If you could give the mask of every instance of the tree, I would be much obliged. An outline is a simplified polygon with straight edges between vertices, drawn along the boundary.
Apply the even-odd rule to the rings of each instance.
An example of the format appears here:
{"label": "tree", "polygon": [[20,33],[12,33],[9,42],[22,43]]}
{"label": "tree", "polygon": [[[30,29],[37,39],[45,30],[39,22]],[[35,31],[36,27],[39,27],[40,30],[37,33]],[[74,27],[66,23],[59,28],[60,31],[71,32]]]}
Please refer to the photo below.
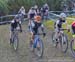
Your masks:
{"label": "tree", "polygon": [[0,15],[3,15],[8,14],[9,11],[8,10],[7,0],[0,0]]}

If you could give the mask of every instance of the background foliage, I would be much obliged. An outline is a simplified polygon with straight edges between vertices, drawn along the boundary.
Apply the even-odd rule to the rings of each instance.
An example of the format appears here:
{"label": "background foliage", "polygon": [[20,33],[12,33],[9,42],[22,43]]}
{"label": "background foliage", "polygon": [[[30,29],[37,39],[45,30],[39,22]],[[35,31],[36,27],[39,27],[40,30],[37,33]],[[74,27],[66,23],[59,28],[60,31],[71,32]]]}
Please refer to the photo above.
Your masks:
{"label": "background foliage", "polygon": [[55,10],[53,11],[57,10],[61,10],[61,2],[64,1],[68,2],[70,0],[0,0],[0,15],[13,14],[17,13],[17,11],[21,8],[19,7],[24,6],[27,12],[30,7],[35,5],[35,4],[39,6],[40,7],[42,7],[45,3],[49,3],[48,4],[50,8],[50,10]]}

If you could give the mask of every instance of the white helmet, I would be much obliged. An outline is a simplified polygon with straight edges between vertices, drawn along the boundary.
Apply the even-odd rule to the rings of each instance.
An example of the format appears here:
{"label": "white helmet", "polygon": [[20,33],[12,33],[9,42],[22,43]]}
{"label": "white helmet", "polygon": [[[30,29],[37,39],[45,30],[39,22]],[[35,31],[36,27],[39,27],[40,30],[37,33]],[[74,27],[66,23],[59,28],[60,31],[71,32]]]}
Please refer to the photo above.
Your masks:
{"label": "white helmet", "polygon": [[64,13],[62,13],[58,16],[61,18],[66,18],[66,14]]}

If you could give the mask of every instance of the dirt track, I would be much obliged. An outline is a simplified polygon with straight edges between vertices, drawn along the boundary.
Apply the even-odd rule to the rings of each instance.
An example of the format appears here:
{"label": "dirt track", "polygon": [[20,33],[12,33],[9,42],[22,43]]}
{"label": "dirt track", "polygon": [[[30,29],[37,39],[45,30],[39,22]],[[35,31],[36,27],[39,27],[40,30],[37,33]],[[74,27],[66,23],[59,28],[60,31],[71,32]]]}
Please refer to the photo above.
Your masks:
{"label": "dirt track", "polygon": [[36,55],[32,55],[34,54],[30,52],[29,47],[29,37],[27,25],[27,21],[23,26],[23,30],[25,30],[25,32],[21,33],[20,32],[19,38],[20,36],[19,40],[20,40],[19,44],[19,48],[17,52],[14,51],[11,47],[9,43],[9,25],[0,26],[0,62],[74,62],[74,58],[71,56],[70,49],[67,50],[69,51],[65,54],[61,53],[60,50],[53,47],[51,41],[51,35],[52,31],[47,30],[47,36],[45,37],[43,43],[44,41],[44,55],[42,59],[36,59],[38,58],[34,56]]}

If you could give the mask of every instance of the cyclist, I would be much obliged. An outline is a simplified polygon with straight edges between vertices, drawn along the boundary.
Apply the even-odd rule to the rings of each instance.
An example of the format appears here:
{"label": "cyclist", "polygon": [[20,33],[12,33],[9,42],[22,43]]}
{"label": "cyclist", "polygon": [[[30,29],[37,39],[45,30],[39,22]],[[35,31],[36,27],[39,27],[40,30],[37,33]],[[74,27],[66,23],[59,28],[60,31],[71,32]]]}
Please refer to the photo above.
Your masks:
{"label": "cyclist", "polygon": [[29,24],[28,25],[30,29],[30,26],[31,22],[36,14],[35,8],[33,7],[32,6],[28,13]]}
{"label": "cyclist", "polygon": [[23,5],[18,12],[18,14],[26,15],[25,14],[25,9]]}
{"label": "cyclist", "polygon": [[30,31],[31,39],[30,44],[32,45],[33,44],[34,36],[35,35],[39,32],[39,28],[41,28],[44,36],[46,35],[44,31],[44,27],[41,21],[41,16],[37,15],[35,16],[33,21],[31,21]]}
{"label": "cyclist", "polygon": [[34,8],[37,13],[38,10],[38,6],[36,5],[35,4]]}
{"label": "cyclist", "polygon": [[37,5],[35,5],[34,8],[36,12],[37,15],[41,15],[40,9],[39,9]]}
{"label": "cyclist", "polygon": [[[56,35],[55,38],[56,36],[56,44],[57,42],[58,44],[57,39],[59,35],[61,27],[62,29],[62,24],[65,23],[67,23],[66,18],[66,14],[65,13],[61,13],[59,16],[59,20],[57,20],[54,24],[55,31]],[[58,35],[58,36],[57,37],[57,35]]]}
{"label": "cyclist", "polygon": [[[75,40],[75,21],[73,21],[71,25],[73,37]],[[73,48],[75,51],[75,41],[74,44]]]}
{"label": "cyclist", "polygon": [[21,21],[23,21],[24,17],[26,13],[25,14],[25,9],[23,5],[18,12],[18,15]]}
{"label": "cyclist", "polygon": [[21,22],[18,16],[17,16],[11,21],[10,30],[11,28],[10,33],[10,45],[12,42],[12,38],[11,40],[12,36],[14,29],[20,30],[21,33],[22,31]]}

